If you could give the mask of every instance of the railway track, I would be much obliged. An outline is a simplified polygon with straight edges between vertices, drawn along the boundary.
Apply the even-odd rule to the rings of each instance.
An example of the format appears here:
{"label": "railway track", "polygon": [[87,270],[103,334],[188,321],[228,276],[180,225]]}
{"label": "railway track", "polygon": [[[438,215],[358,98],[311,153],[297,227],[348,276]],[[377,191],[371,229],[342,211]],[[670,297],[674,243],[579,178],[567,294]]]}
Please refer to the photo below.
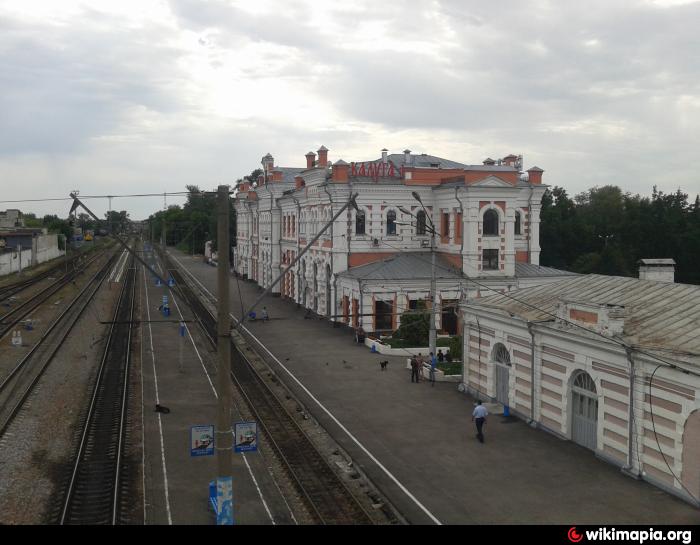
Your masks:
{"label": "railway track", "polygon": [[[317,449],[274,393],[268,386],[243,352],[233,343],[232,348],[232,379],[237,386],[280,459],[286,468],[291,479],[315,520],[320,524],[373,524],[372,519]],[[191,289],[181,273],[176,268],[168,268],[176,282],[176,286],[197,317],[202,329],[212,345],[216,346],[217,333],[216,319]]]}
{"label": "railway track", "polygon": [[61,273],[69,268],[74,268],[83,260],[91,254],[92,250],[80,252],[62,260],[48,269],[40,273],[25,279],[0,288],[0,302],[5,300],[43,280]]}
{"label": "railway track", "polygon": [[[104,252],[101,252],[96,255],[89,257],[82,267],[71,270],[56,281],[40,290],[40,291],[7,312],[0,317],[0,339],[6,335],[16,325],[38,307],[85,271],[91,264],[102,256]],[[21,288],[23,290],[41,279],[30,279],[34,280]]]}
{"label": "railway track", "polygon": [[136,276],[132,258],[126,272],[112,321],[89,407],[85,417],[83,429],[71,473],[62,495],[63,499],[58,522],[62,524],[119,524],[122,520],[122,513],[128,509],[128,496],[125,492],[126,480],[122,478],[127,468],[123,456],[127,417],[128,384],[130,365],[130,352],[134,313]]}
{"label": "railway track", "polygon": [[42,376],[98,290],[112,265],[115,256],[112,256],[91,279],[69,305],[55,320],[34,346],[0,382],[0,436],[4,435],[8,428],[22,408]]}

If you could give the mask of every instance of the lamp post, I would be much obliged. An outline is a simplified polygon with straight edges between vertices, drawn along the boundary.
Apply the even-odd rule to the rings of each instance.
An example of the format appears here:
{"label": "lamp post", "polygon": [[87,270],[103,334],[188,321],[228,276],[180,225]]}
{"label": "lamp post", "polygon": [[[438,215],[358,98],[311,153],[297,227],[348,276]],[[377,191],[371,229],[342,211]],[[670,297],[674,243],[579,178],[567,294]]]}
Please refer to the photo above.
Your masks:
{"label": "lamp post", "polygon": [[436,299],[436,263],[435,240],[435,227],[431,217],[417,192],[413,191],[412,194],[413,198],[419,202],[425,213],[426,219],[430,222],[431,246],[431,276],[430,293],[431,305],[429,327],[429,350],[434,357],[436,353],[436,314],[437,310]]}

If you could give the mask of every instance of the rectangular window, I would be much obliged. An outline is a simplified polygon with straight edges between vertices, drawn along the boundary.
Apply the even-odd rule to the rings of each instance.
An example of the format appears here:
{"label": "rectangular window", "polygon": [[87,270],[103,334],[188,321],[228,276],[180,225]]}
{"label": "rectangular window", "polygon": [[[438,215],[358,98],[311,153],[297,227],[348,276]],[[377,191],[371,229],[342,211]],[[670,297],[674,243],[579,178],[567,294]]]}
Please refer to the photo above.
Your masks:
{"label": "rectangular window", "polygon": [[498,255],[499,249],[484,249],[483,252],[483,261],[482,259],[483,270],[498,270]]}
{"label": "rectangular window", "polygon": [[441,240],[443,243],[449,241],[449,213],[441,213]]}

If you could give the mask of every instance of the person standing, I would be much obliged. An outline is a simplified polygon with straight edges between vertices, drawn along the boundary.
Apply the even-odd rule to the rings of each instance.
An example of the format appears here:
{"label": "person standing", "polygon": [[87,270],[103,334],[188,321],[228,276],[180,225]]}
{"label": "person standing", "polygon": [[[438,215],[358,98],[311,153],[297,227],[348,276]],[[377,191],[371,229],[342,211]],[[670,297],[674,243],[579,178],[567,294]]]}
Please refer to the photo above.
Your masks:
{"label": "person standing", "polygon": [[269,321],[269,317],[268,312],[265,306],[264,306],[261,312],[261,315],[263,322]]}
{"label": "person standing", "polygon": [[475,422],[477,431],[477,437],[481,443],[484,443],[483,427],[485,424],[488,413],[485,407],[483,406],[481,401],[477,399],[477,404],[473,412],[472,419]]}
{"label": "person standing", "polygon": [[418,367],[419,378],[423,376],[423,368],[425,360],[421,353],[419,353],[417,357]]}
{"label": "person standing", "polygon": [[437,356],[438,362],[443,363],[444,361],[444,355],[442,351],[443,350],[438,350]]}
{"label": "person standing", "polygon": [[411,382],[419,382],[419,363],[418,358],[414,355],[411,359]]}

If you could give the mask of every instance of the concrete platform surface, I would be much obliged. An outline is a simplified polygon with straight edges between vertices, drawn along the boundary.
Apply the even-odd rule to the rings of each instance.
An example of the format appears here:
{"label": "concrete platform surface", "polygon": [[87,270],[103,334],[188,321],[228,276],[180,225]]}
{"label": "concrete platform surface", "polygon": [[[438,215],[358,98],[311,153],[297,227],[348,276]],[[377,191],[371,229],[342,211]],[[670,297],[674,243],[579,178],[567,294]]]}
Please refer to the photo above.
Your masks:
{"label": "concrete platform surface", "polygon": [[[356,345],[348,328],[334,328],[325,320],[304,319],[305,312],[290,301],[271,296],[264,299],[271,321],[247,323],[246,327],[275,355],[275,369],[300,399],[411,523],[482,524],[533,523],[584,524],[700,524],[700,510],[646,483],[624,476],[618,469],[596,458],[590,451],[542,431],[533,429],[520,420],[491,415],[485,428],[485,444],[477,442],[471,416],[475,400],[457,390],[453,383],[411,383],[403,357],[388,357],[370,353],[366,347]],[[217,269],[171,248],[169,253],[215,295]],[[241,296],[246,309],[261,292],[255,283],[231,278],[231,307],[236,317],[241,315]],[[381,372],[378,361],[389,359],[388,370]]]}
{"label": "concrete platform surface", "polygon": [[[167,290],[156,286],[150,273],[139,265],[137,272],[141,300],[143,393],[146,524],[215,524],[215,516],[208,503],[208,483],[217,477],[217,461],[215,456],[190,457],[190,427],[196,425],[216,425],[217,413],[215,353],[204,344],[193,342],[188,330],[186,337],[180,337],[178,322],[157,322],[168,319],[192,319],[192,312],[182,301],[170,299],[171,316],[166,319],[158,309]],[[236,453],[233,457],[234,524],[294,524],[294,518],[272,477],[261,454],[257,453]],[[144,252],[144,259],[162,273],[162,266],[157,264],[153,252]],[[169,414],[155,412],[156,403],[169,408]],[[234,418],[244,420],[234,407]]]}

